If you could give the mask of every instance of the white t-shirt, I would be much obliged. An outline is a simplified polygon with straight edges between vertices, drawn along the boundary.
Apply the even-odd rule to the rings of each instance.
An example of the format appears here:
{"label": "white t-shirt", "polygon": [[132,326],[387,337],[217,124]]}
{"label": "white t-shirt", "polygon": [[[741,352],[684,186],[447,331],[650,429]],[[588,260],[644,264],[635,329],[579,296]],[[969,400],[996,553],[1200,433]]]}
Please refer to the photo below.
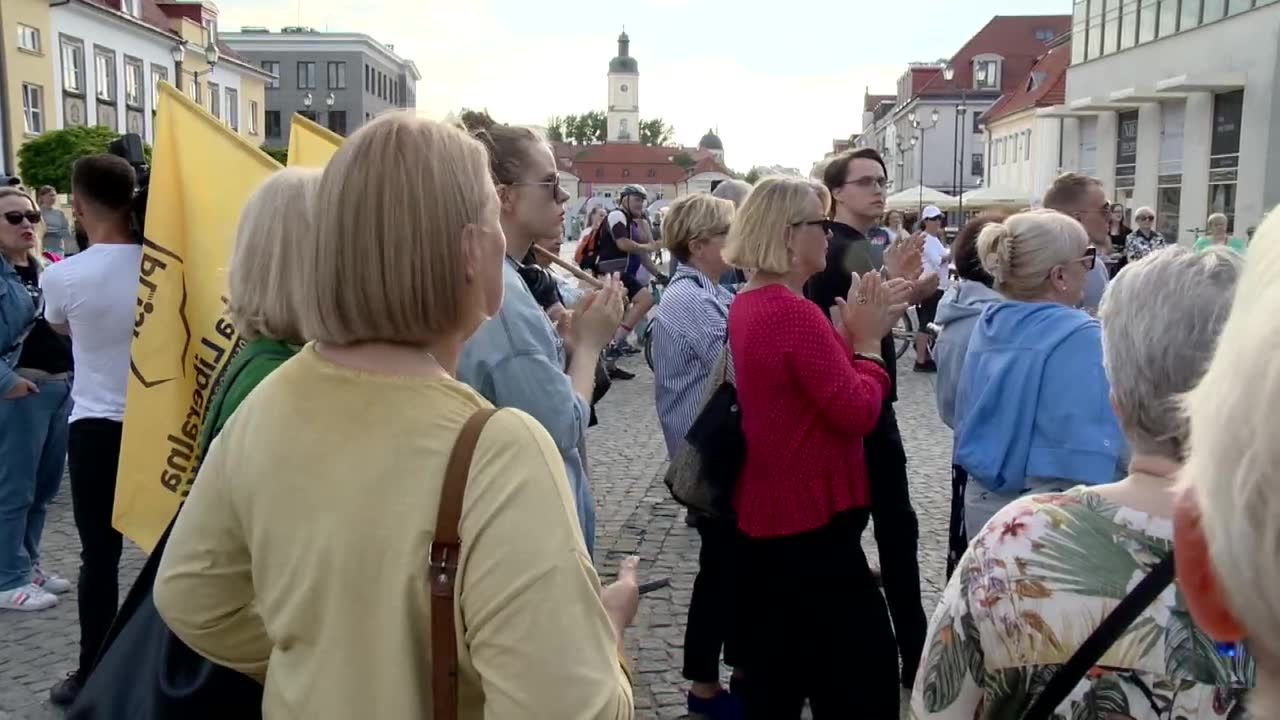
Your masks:
{"label": "white t-shirt", "polygon": [[947,249],[937,237],[926,233],[923,251],[922,262],[924,273],[937,273],[939,280],[939,290],[946,291],[950,283],[950,263],[943,260],[947,253]]}
{"label": "white t-shirt", "polygon": [[130,350],[134,326],[142,247],[134,244],[120,245],[91,245],[87,250],[49,267],[40,277],[46,304],[45,317],[49,323],[70,326],[75,373],[71,396],[73,403],[70,421],[90,418],[123,421],[128,377],[130,372]]}

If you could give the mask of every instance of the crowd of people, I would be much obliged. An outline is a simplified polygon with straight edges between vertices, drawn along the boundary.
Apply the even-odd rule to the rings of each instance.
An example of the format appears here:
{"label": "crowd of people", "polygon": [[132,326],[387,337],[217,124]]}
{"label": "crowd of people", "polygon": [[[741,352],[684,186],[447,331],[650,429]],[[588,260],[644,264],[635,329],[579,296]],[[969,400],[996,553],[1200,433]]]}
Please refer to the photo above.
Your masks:
{"label": "crowd of people", "polygon": [[[1270,448],[1272,284],[1280,253],[1280,216],[1263,223],[1249,256],[1216,217],[1194,249],[1168,243],[1143,207],[1130,230],[1098,181],[1072,173],[1057,179],[1038,210],[975,216],[948,242],[943,211],[925,207],[913,233],[898,212],[885,213],[886,165],[873,149],[852,149],[828,161],[817,180],[771,178],[683,196],[663,210],[660,233],[647,220],[644,188],[628,185],[613,208],[590,216],[574,276],[558,269],[565,200],[551,151],[536,131],[493,123],[463,129],[393,112],[354,133],[324,170],[283,169],[257,190],[243,211],[229,273],[228,312],[244,341],[208,406],[195,485],[122,605],[118,585],[122,537],[111,525],[141,248],[133,218],[134,168],[110,154],[83,158],[73,168],[73,216],[88,248],[66,260],[36,256],[74,237],[49,192],[0,187],[0,608],[40,612],[75,590],[81,636],[78,668],[52,689],[52,700],[82,718],[163,694],[169,718],[217,707],[224,717],[469,717],[631,718],[636,712],[625,638],[639,607],[638,559],[622,559],[614,582],[602,587],[594,561],[596,505],[586,436],[637,330],[651,317],[654,402],[670,460],[697,450],[711,421],[740,440],[703,464],[734,466],[726,507],[688,511],[701,544],[683,644],[690,718],[716,720],[861,717],[976,718],[1021,717],[1053,689],[1058,717],[1169,718],[1269,717],[1280,695],[1280,587],[1267,552],[1280,545]],[[954,434],[948,582],[930,621],[921,597],[918,519],[910,497],[909,464],[895,411],[899,382],[892,329],[911,305],[922,320],[914,369],[936,375],[938,413]],[[76,584],[40,560],[42,526],[67,464],[82,558]],[[139,661],[130,626],[157,625],[171,644],[163,659],[204,668],[191,688],[106,681]],[[1127,622],[1111,621],[1114,610],[1154,584],[1157,592]],[[878,570],[860,546],[868,524],[875,528]],[[1176,561],[1177,585],[1155,583]]]}

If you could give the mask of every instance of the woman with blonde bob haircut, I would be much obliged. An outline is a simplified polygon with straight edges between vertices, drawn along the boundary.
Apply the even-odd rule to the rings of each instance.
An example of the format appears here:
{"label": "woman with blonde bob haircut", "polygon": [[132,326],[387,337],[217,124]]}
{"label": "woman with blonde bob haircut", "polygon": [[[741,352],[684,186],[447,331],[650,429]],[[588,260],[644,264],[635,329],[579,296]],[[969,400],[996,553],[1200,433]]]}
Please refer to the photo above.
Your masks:
{"label": "woman with blonde bob haircut", "polygon": [[1174,514],[1174,539],[1178,584],[1198,625],[1217,642],[1245,641],[1257,663],[1257,687],[1250,700],[1249,717],[1272,718],[1280,716],[1280,568],[1275,561],[1280,545],[1280,445],[1274,437],[1280,400],[1280,365],[1275,360],[1280,347],[1280,285],[1273,280],[1280,269],[1280,213],[1273,209],[1258,229],[1215,355],[1202,380],[1185,400],[1190,422],[1190,454],[1181,476],[1183,483]]}
{"label": "woman with blonde bob haircut", "polygon": [[1002,297],[986,305],[971,334],[957,387],[954,409],[955,461],[975,481],[967,484],[965,525],[972,536],[1003,506],[1027,491],[1060,492],[1080,483],[1095,485],[1118,480],[1127,460],[1126,442],[1110,403],[1110,386],[1103,370],[1101,325],[1078,307],[1083,301],[1086,279],[1098,259],[1080,222],[1054,210],[1033,210],[986,225],[977,239],[978,257]]}
{"label": "woman with blonde bob haircut", "polygon": [[[291,271],[304,334],[315,339],[253,391],[213,444],[173,533],[155,584],[155,605],[174,632],[202,656],[264,682],[263,715],[271,717],[346,718],[371,714],[395,720],[433,716],[435,696],[450,689],[433,686],[432,587],[427,568],[447,463],[464,424],[491,404],[453,377],[463,343],[501,303],[504,244],[485,149],[458,129],[400,113],[382,116],[350,137],[324,170],[316,198],[314,238]],[[632,692],[618,654],[637,602],[633,563],[624,566],[620,582],[601,591],[577,525],[563,465],[545,430],[525,413],[504,408],[489,419],[477,441],[462,502],[458,533],[462,539],[453,594],[457,624],[448,642],[457,648],[456,697],[459,717],[632,718]]]}
{"label": "woman with blonde bob haircut", "polygon": [[870,489],[862,439],[875,428],[891,382],[879,353],[882,339],[903,311],[910,286],[901,280],[882,284],[879,273],[868,273],[852,285],[846,302],[837,303],[834,323],[802,293],[807,279],[825,268],[830,223],[817,186],[806,180],[768,178],[755,187],[735,217],[727,245],[726,260],[757,273],[731,304],[727,334],[746,448],[734,498],[741,553],[737,593],[741,622],[734,635],[747,673],[744,701],[747,719],[798,719],[807,697],[815,718],[898,717],[899,693],[897,651],[885,601],[875,583],[858,538],[869,522]]}

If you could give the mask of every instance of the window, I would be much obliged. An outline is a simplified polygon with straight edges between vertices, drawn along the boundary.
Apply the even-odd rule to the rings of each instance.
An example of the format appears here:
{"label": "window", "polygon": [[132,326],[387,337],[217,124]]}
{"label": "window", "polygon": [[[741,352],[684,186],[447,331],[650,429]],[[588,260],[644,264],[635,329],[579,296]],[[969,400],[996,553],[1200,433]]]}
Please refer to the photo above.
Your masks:
{"label": "window", "polygon": [[153,103],[158,102],[159,94],[159,84],[168,80],[167,71],[167,67],[159,65],[151,64],[151,71],[152,93]]}
{"label": "window", "polygon": [[188,94],[191,99],[198,103],[202,103],[202,96],[201,87],[197,79],[193,76],[188,85]]}
{"label": "window", "polygon": [[85,56],[83,44],[78,40],[63,38],[62,43],[62,59],[63,89],[68,92],[80,94],[84,93],[85,81]]}
{"label": "window", "polygon": [[306,110],[301,110],[296,113],[309,121],[318,122],[318,114],[316,111]]}
{"label": "window", "polygon": [[1159,0],[1141,0],[1138,22],[1138,35],[1137,42],[1141,44],[1153,41],[1156,37],[1156,31],[1158,20]]}
{"label": "window", "polygon": [[1240,131],[1243,102],[1243,90],[1216,94],[1214,100],[1212,136],[1210,153],[1209,196],[1210,211],[1225,213],[1228,218],[1229,228],[1234,228],[1236,185],[1238,178],[1240,143]]}
{"label": "window", "polygon": [[1120,19],[1119,36],[1119,49],[1123,50],[1132,47],[1136,42],[1138,23],[1137,17],[1140,0],[1123,0]]}
{"label": "window", "polygon": [[[1158,29],[1158,36],[1163,37],[1171,35],[1178,31],[1178,16],[1179,6],[1177,0],[1160,0],[1160,7]],[[1162,212],[1158,217],[1165,217]]]}
{"label": "window", "polygon": [[35,53],[42,53],[41,35],[39,29],[19,23],[17,26],[18,34],[18,47],[23,50]]}
{"label": "window", "polygon": [[229,88],[225,90],[226,100],[226,109],[225,116],[228,124],[232,130],[239,131],[239,118],[238,91],[234,89]]}
{"label": "window", "polygon": [[652,168],[650,168],[647,172],[647,177],[651,178],[655,178],[656,176],[656,169]]}
{"label": "window", "polygon": [[597,168],[595,174],[597,178],[602,178],[604,175],[604,168]]}
{"label": "window", "polygon": [[280,63],[277,61],[263,61],[261,65],[264,71],[275,76],[273,79],[267,81],[266,85],[267,89],[278,89],[280,86]]}
{"label": "window", "polygon": [[297,89],[316,89],[316,64],[313,62],[297,62],[297,69],[298,76]]}
{"label": "window", "polygon": [[995,60],[978,60],[974,62],[974,85],[975,89],[996,89],[1000,87],[999,68],[999,62]]}
{"label": "window", "polygon": [[249,100],[249,106],[248,131],[250,135],[258,136],[258,126],[259,106],[257,101]]}
{"label": "window", "polygon": [[126,104],[140,109],[145,103],[143,80],[143,66],[141,61],[135,58],[125,57],[125,64]]}
{"label": "window", "polygon": [[368,93],[372,93],[372,68],[366,65],[364,66],[365,76],[365,91]]}
{"label": "window", "polygon": [[1102,56],[1103,20],[1104,5],[1103,0],[1090,0],[1088,7],[1088,24],[1086,54],[1086,60],[1092,60]]}
{"label": "window", "polygon": [[625,177],[630,177],[631,174],[630,169],[624,168],[622,171],[622,176]]}
{"label": "window", "polygon": [[975,108],[971,110],[973,118],[972,132],[979,135],[982,131],[981,122],[982,113],[978,111],[979,110]]}
{"label": "window", "polygon": [[24,129],[27,134],[38,135],[44,131],[43,102],[43,90],[41,86],[23,82],[22,89],[24,120]]}
{"label": "window", "polygon": [[208,83],[209,109],[210,113],[216,118],[222,119],[220,90],[219,85],[211,82]]}
{"label": "window", "polygon": [[1077,64],[1083,62],[1086,58],[1087,17],[1088,9],[1088,0],[1075,0],[1073,8],[1072,33],[1072,51],[1071,64]]}
{"label": "window", "polygon": [[103,102],[114,103],[116,98],[116,88],[115,57],[114,52],[104,48],[95,48],[95,81],[97,98]]}
{"label": "window", "polygon": [[1035,38],[1042,42],[1048,42],[1054,40],[1054,30],[1047,28],[1040,28],[1035,31]]}
{"label": "window", "polygon": [[345,136],[347,133],[346,111],[328,111],[328,129],[339,135]]}
{"label": "window", "polygon": [[1182,0],[1181,5],[1179,30],[1183,31],[1195,28],[1200,22],[1201,0]]}
{"label": "window", "polygon": [[265,124],[266,136],[269,138],[281,138],[281,118],[280,111],[269,110],[265,112]]}
{"label": "window", "polygon": [[1120,27],[1120,0],[1107,0],[1103,18],[1103,55],[1109,55],[1114,53],[1119,49]]}
{"label": "window", "polygon": [[141,18],[141,6],[142,0],[124,0],[123,8],[125,13],[136,18]]}
{"label": "window", "polygon": [[1226,12],[1226,0],[1203,0],[1202,23],[1209,23],[1220,19],[1224,17]]}
{"label": "window", "polygon": [[971,162],[970,175],[977,177],[982,177],[984,173],[983,162],[983,155],[980,153],[973,153],[971,156]]}
{"label": "window", "polygon": [[[1227,16],[1231,16],[1243,12],[1253,7],[1253,0],[1228,0]],[[1264,2],[1259,2],[1257,6],[1261,6]]]}
{"label": "window", "polygon": [[1025,130],[1024,153],[1024,159],[1030,161],[1031,130]]}
{"label": "window", "polygon": [[208,42],[217,44],[217,32],[216,21],[214,18],[206,17],[203,20],[202,24],[208,34]]}
{"label": "window", "polygon": [[329,62],[327,66],[328,72],[328,89],[346,89],[346,62]]}
{"label": "window", "polygon": [[1131,189],[1135,187],[1136,181],[1136,165],[1139,125],[1139,114],[1137,110],[1118,113],[1115,164],[1116,162],[1116,189]]}

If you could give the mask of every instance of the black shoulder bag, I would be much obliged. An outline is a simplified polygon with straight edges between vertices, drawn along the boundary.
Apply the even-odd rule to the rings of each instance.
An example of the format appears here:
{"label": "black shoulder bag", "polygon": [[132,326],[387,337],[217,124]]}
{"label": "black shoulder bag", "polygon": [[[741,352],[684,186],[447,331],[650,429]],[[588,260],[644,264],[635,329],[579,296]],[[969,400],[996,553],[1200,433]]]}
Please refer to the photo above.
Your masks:
{"label": "black shoulder bag", "polygon": [[1053,712],[1066,698],[1077,684],[1106,652],[1173,581],[1175,572],[1173,552],[1156,565],[1102,622],[1069,659],[1052,677],[1048,684],[1023,716],[1021,720],[1049,720]]}

